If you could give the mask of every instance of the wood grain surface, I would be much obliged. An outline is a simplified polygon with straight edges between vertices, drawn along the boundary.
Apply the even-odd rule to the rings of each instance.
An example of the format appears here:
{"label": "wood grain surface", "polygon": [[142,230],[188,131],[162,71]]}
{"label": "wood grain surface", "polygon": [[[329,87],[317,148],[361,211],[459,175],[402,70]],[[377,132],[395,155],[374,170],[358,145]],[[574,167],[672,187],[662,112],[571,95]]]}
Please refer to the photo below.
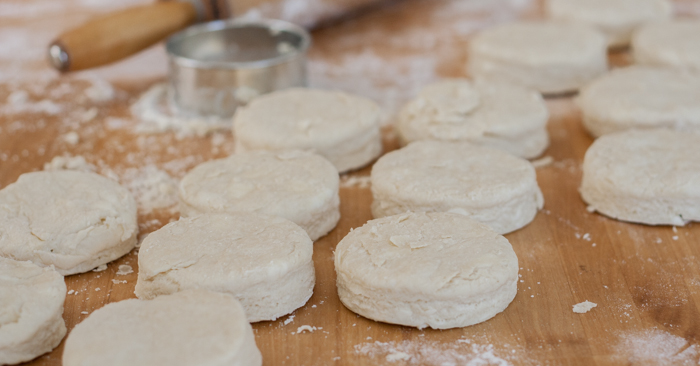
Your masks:
{"label": "wood grain surface", "polygon": [[[696,223],[678,229],[622,223],[588,211],[578,193],[583,155],[593,140],[584,131],[572,97],[547,99],[551,115],[548,126],[552,144],[543,156],[551,156],[554,163],[538,169],[538,181],[545,198],[545,206],[530,225],[507,236],[519,258],[521,280],[515,300],[504,312],[484,323],[464,328],[440,331],[422,330],[375,322],[356,315],[342,306],[336,292],[332,253],[337,243],[351,230],[372,219],[370,211],[371,195],[368,187],[348,186],[341,188],[341,219],[336,229],[313,244],[317,281],[312,299],[290,316],[271,322],[254,323],[256,339],[266,365],[700,365],[700,229]],[[128,107],[137,95],[157,80],[114,83],[117,92],[112,99],[97,102],[87,96],[91,81],[78,78],[1,81],[0,102],[18,90],[28,91],[28,100],[35,102],[48,99],[62,108],[58,113],[12,109],[7,102],[0,104],[0,188],[10,184],[23,172],[38,170],[57,155],[82,155],[100,171],[111,171],[122,177],[148,164],[156,166],[177,178],[200,162],[232,153],[232,134],[226,131],[203,137],[179,137],[172,133],[145,135],[134,132],[138,123],[131,118]],[[401,63],[401,56],[424,51],[423,45],[387,43],[387,34],[395,35],[418,29],[441,31],[446,23],[435,24],[427,15],[451,1],[408,1],[316,33],[312,62],[342,63],[344,56],[372,49],[374,53]],[[69,330],[103,305],[132,297],[138,269],[138,249],[109,265],[107,270],[66,277],[67,288],[76,292],[67,295],[64,316]],[[437,77],[462,75],[465,34],[457,32],[434,45]],[[139,223],[143,234],[154,230],[178,215],[170,208],[140,211]],[[60,365],[62,346],[26,365]],[[584,314],[573,313],[572,306],[588,299],[599,306]],[[384,130],[385,152],[398,147],[390,127]],[[630,62],[626,53],[611,55],[612,64],[621,65]],[[80,136],[78,144],[69,144],[63,137],[72,130]],[[519,12],[517,16],[537,16],[537,5]],[[135,272],[117,276],[119,265],[131,265]],[[296,334],[301,325],[315,326],[317,331]],[[367,167],[349,176],[367,176],[371,169]],[[470,12],[477,18],[489,15],[478,9]],[[85,114],[96,113],[93,119],[82,118]],[[338,84],[352,89],[356,84]]]}

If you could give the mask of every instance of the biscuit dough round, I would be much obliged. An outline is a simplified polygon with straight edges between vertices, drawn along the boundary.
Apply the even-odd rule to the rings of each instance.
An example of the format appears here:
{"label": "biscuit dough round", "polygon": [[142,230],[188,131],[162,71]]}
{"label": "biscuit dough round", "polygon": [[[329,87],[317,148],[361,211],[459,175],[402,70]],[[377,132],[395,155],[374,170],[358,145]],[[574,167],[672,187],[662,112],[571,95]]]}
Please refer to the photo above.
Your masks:
{"label": "biscuit dough round", "polygon": [[607,70],[607,41],[602,33],[589,25],[549,21],[543,22],[528,22],[522,21],[492,27],[479,32],[471,41],[469,47],[468,72],[477,79],[498,80],[518,84],[538,91],[544,94],[557,94],[574,92],[589,81]]}
{"label": "biscuit dough round", "polygon": [[24,261],[29,260],[42,267],[53,265],[60,274],[65,275],[85,272],[123,256],[135,247],[138,232],[136,203],[128,190],[112,180],[94,173],[66,170],[34,172],[21,175],[17,181],[0,190],[0,256]]}
{"label": "biscuit dough round", "polygon": [[313,241],[320,238],[335,227],[340,217],[339,204],[339,179],[338,172],[330,162],[318,155],[298,150],[287,151],[254,151],[235,154],[227,158],[206,162],[192,169],[182,180],[179,186],[180,210],[182,216],[192,216],[198,214],[212,212],[257,212],[287,218],[302,227]]}
{"label": "biscuit dough round", "polygon": [[378,157],[382,151],[379,120],[381,111],[375,103],[365,98],[337,91],[320,90],[301,88],[291,88],[258,97],[246,106],[238,109],[234,117],[234,135],[237,153],[252,150],[270,150],[293,149],[312,150],[329,160],[340,173],[363,167]]}
{"label": "biscuit dough round", "polygon": [[465,143],[454,143],[434,141],[419,141],[385,155],[376,162],[371,173],[371,188],[374,200],[371,207],[374,218],[389,216],[409,211],[420,212],[450,212],[462,214],[487,225],[502,234],[514,231],[530,223],[544,203],[543,197],[537,183],[535,170],[530,162],[499,150]]}
{"label": "biscuit dough round", "polygon": [[504,311],[517,294],[518,260],[508,240],[484,225],[461,215],[441,212],[437,213],[406,213],[374,220],[350,232],[338,245],[335,252],[335,264],[340,301],[351,311],[373,320],[422,328],[443,329],[468,326],[485,321]]}
{"label": "biscuit dough round", "polygon": [[548,112],[540,93],[516,85],[497,82],[471,82],[465,79],[450,79],[429,85],[422,90],[418,97],[404,106],[400,113],[396,128],[402,144],[420,140],[467,141],[480,145],[497,148],[524,158],[534,158],[542,154],[549,144],[549,138],[546,128]]}
{"label": "biscuit dough round", "polygon": [[550,18],[555,20],[586,23],[596,27],[606,35],[609,47],[618,48],[627,46],[630,42],[635,29],[648,22],[663,20],[669,18],[673,12],[672,4],[666,0],[546,0],[545,10]]}
{"label": "biscuit dough round", "polygon": [[654,225],[667,225],[682,226],[690,221],[700,221],[700,143],[700,132],[680,132],[663,129],[656,130],[630,130],[603,136],[595,141],[586,153],[583,165],[583,178],[580,190],[583,200],[600,213],[619,220]]}
{"label": "biscuit dough round", "polygon": [[250,322],[272,320],[292,312],[306,303],[312,294],[315,281],[314,265],[312,260],[313,244],[306,233],[297,225],[286,219],[254,213],[206,214],[187,218],[171,223],[152,233],[142,242],[139,252],[139,271],[135,294],[141,299],[151,299],[158,296],[192,288],[203,288],[213,291],[231,294],[240,301]]}
{"label": "biscuit dough round", "polygon": [[97,310],[74,328],[67,338],[63,354],[63,366],[99,365],[104,366],[151,366],[155,365],[184,366],[196,365],[201,366],[251,366],[262,365],[262,357],[256,345],[252,329],[240,304],[230,295],[201,290],[188,290],[172,295],[159,297],[150,301],[131,299],[109,304]]}
{"label": "biscuit dough round", "polygon": [[700,130],[700,75],[695,75],[679,70],[642,66],[632,66],[626,68],[616,69],[592,82],[582,89],[577,101],[583,115],[583,124],[592,136],[596,137],[615,132],[634,128],[645,129],[661,127],[679,130]]}
{"label": "biscuit dough round", "polygon": [[0,365],[15,364],[31,360],[54,349],[61,341],[66,333],[66,327],[62,317],[64,301],[66,294],[66,287],[63,276],[52,268],[42,268],[28,261],[22,262],[0,257]]}
{"label": "biscuit dough round", "polygon": [[677,20],[651,23],[641,28],[634,34],[632,44],[634,58],[636,63],[640,64],[676,68],[700,73],[700,20],[679,19]]}

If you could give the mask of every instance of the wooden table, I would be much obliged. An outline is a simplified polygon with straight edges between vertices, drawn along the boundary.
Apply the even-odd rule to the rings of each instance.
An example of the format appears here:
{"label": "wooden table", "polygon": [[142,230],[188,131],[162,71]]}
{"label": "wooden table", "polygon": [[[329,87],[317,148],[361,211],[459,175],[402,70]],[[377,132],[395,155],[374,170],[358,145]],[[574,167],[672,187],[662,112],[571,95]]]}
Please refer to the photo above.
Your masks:
{"label": "wooden table", "polygon": [[[548,128],[553,142],[543,156],[552,156],[554,163],[538,169],[538,181],[545,198],[545,207],[529,226],[507,236],[519,258],[521,279],[515,300],[503,313],[484,323],[465,328],[442,331],[417,329],[374,322],[352,313],[341,305],[336,293],[333,253],[336,244],[351,230],[371,219],[369,188],[349,185],[341,188],[341,219],[335,230],[315,243],[314,259],[317,279],[314,295],[304,307],[276,321],[253,324],[265,365],[613,365],[700,364],[700,229],[696,223],[678,229],[622,223],[587,211],[578,193],[583,155],[592,141],[583,129],[571,96],[547,100],[551,115]],[[48,99],[63,109],[57,113],[23,111],[0,105],[0,188],[16,180],[21,173],[37,170],[58,154],[82,155],[102,172],[111,171],[126,181],[151,164],[177,178],[199,162],[231,154],[233,146],[230,131],[208,136],[178,138],[175,134],[141,135],[134,131],[138,122],[129,117],[128,104],[160,76],[155,71],[153,79],[127,82],[115,77],[115,97],[99,103],[89,99],[83,90],[92,83],[81,79],[31,79],[27,76],[0,83],[0,102],[16,90],[28,90],[29,102]],[[462,76],[465,40],[474,28],[511,18],[538,16],[538,3],[519,7],[453,0],[409,0],[317,32],[312,57],[312,80],[319,86],[333,86],[371,96],[388,108],[395,107],[424,83],[437,77]],[[69,294],[66,300],[64,316],[69,330],[104,304],[134,297],[138,249],[109,265],[107,270],[66,277]],[[160,209],[139,211],[142,233],[152,231],[178,216],[171,206]],[[63,345],[27,365],[59,365]],[[574,314],[572,306],[587,299],[599,305],[586,314]],[[385,151],[397,148],[394,135],[388,127],[384,134]],[[70,131],[78,132],[80,140],[72,146],[63,137]],[[626,64],[628,57],[624,53],[611,56],[614,64]],[[117,276],[119,265],[130,265],[135,272]],[[315,326],[317,331],[296,334],[301,325]],[[14,19],[11,27],[37,21]],[[89,113],[98,113],[91,121],[77,122]],[[350,175],[368,176],[370,167]],[[696,9],[687,0],[684,9]],[[364,74],[368,80],[356,80]]]}

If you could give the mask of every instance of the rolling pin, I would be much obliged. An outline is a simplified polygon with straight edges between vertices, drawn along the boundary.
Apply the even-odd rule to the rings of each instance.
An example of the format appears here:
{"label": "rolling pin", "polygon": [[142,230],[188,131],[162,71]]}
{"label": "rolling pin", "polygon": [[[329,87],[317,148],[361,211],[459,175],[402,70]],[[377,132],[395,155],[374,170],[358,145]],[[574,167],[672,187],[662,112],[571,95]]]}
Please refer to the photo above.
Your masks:
{"label": "rolling pin", "polygon": [[381,0],[183,0],[159,2],[149,5],[134,7],[93,19],[83,25],[65,32],[50,44],[48,51],[49,60],[56,69],[63,72],[77,71],[105,65],[125,58],[149,47],[163,40],[169,36],[195,23],[249,14],[262,17],[286,20],[310,28],[316,25]]}

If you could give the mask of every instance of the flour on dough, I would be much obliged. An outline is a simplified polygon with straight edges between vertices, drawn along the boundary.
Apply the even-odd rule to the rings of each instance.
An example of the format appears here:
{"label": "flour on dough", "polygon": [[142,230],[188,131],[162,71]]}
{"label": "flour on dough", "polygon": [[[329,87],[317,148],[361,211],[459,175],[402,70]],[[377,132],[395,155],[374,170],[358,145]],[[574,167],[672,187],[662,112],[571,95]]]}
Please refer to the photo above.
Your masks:
{"label": "flour on dough", "polygon": [[545,11],[551,19],[572,22],[582,22],[594,26],[606,35],[609,48],[616,48],[629,46],[633,32],[641,26],[649,22],[667,19],[672,15],[672,4],[666,0],[546,0]]}
{"label": "flour on dough", "polygon": [[136,203],[128,190],[111,180],[95,173],[63,170],[25,173],[17,181],[0,190],[0,256],[21,260],[29,260],[42,267],[54,265],[57,271],[63,275],[86,272],[120,257],[135,247],[138,233]]}
{"label": "flour on dough", "polygon": [[632,130],[606,135],[596,140],[586,152],[583,165],[583,177],[580,190],[583,200],[600,213],[619,220],[654,225],[667,225],[682,226],[691,221],[700,221],[700,142],[700,132],[680,132],[663,129],[656,130]]}
{"label": "flour on dough", "polygon": [[235,154],[227,158],[209,161],[194,168],[181,180],[179,187],[180,211],[183,216],[191,216],[202,213],[213,212],[257,212],[287,218],[305,229],[313,241],[326,234],[335,227],[340,217],[339,204],[339,174],[331,163],[319,155],[298,150],[286,151],[253,151]]}
{"label": "flour on dough", "polygon": [[678,19],[674,20],[647,24],[636,32],[633,38],[632,45],[635,62],[640,64],[676,68],[700,73],[700,19]]}
{"label": "flour on dough", "polygon": [[147,366],[158,365],[181,366],[217,366],[221,365],[262,366],[262,357],[256,345],[252,329],[240,304],[232,296],[199,289],[186,291],[148,301],[133,299],[108,304],[97,310],[75,327],[67,338],[63,354],[63,366],[99,365],[104,366]]}
{"label": "flour on dough", "polygon": [[315,274],[312,258],[313,244],[306,233],[297,225],[286,219],[251,212],[232,214],[204,214],[187,218],[171,223],[152,233],[142,242],[139,253],[139,271],[135,294],[141,299],[149,299],[187,289],[200,288],[231,294],[240,301],[250,322],[276,319],[304,305],[312,295],[315,282]]}
{"label": "flour on dough", "polygon": [[516,295],[518,276],[518,260],[508,240],[484,225],[462,215],[441,213],[406,213],[370,221],[363,226],[352,231],[338,244],[335,253],[335,264],[339,297],[343,304],[353,312],[373,320],[422,328],[446,329],[471,325],[486,321],[506,309]]}
{"label": "flour on dough", "polygon": [[312,150],[329,160],[341,173],[363,167],[379,156],[382,148],[379,124],[380,110],[377,104],[365,98],[337,91],[300,88],[292,88],[264,95],[255,99],[246,106],[238,109],[234,117],[234,136],[237,153],[252,150],[272,150],[293,149]]}
{"label": "flour on dough", "polygon": [[66,296],[66,287],[63,277],[52,268],[42,268],[28,261],[22,262],[0,257],[0,365],[15,364],[31,360],[54,349],[61,341],[66,333],[66,327],[62,317],[64,300]]}
{"label": "flour on dough", "polygon": [[419,141],[385,155],[376,162],[371,173],[371,188],[374,200],[371,207],[374,218],[394,215],[409,211],[432,212],[450,212],[462,214],[487,225],[502,234],[514,231],[530,223],[544,203],[543,197],[537,183],[535,169],[528,161],[499,150],[460,142]]}
{"label": "flour on dough", "polygon": [[547,21],[522,21],[498,25],[484,30],[475,35],[469,46],[468,72],[476,79],[498,80],[522,85],[539,91],[544,94],[558,94],[576,91],[586,83],[607,70],[607,43],[604,35],[593,27],[584,24]]}
{"label": "flour on dough", "polygon": [[636,128],[645,129],[661,127],[679,130],[700,130],[700,76],[685,71],[645,66],[631,66],[614,70],[592,82],[582,89],[577,101],[583,115],[583,123],[587,130],[595,137],[619,131]]}
{"label": "flour on dough", "polygon": [[448,79],[426,86],[415,99],[406,104],[400,112],[396,128],[402,144],[420,140],[467,141],[480,145],[497,148],[524,158],[536,158],[549,146],[549,138],[546,128],[548,112],[540,93],[516,85],[499,82],[479,82],[473,83],[465,79]]}

